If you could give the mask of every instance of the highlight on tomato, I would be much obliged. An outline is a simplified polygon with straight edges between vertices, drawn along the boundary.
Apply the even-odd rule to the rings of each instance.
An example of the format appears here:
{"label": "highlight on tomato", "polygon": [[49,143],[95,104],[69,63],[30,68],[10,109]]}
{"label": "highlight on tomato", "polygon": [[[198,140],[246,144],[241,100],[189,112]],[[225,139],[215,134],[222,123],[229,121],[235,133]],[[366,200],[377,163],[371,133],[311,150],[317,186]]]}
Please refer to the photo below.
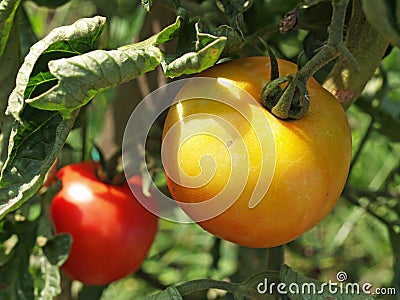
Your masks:
{"label": "highlight on tomato", "polygon": [[[261,105],[260,94],[270,79],[271,63],[269,57],[246,57],[218,64],[200,73],[197,78],[214,78],[215,84],[209,84],[208,80],[188,82],[177,95],[176,102],[170,108],[165,122],[163,136],[163,161],[168,186],[172,196],[191,218],[207,231],[224,239],[240,245],[259,248],[278,246],[287,243],[315,226],[332,210],[344,187],[349,169],[351,154],[351,135],[345,112],[338,100],[311,77],[307,83],[310,105],[307,113],[301,119],[288,121],[277,118]],[[279,76],[286,76],[297,73],[297,65],[278,58]],[[226,88],[222,94],[217,87],[218,83]],[[252,97],[254,101],[250,103],[245,97]]]}
{"label": "highlight on tomato", "polygon": [[[57,233],[67,233],[71,235],[73,240],[69,257],[61,268],[68,276],[89,285],[104,285],[122,278],[138,270],[140,266],[147,256],[157,232],[158,217],[144,208],[133,195],[126,181],[121,185],[113,185],[100,181],[96,175],[97,164],[93,162],[81,162],[74,164],[68,165],[60,169],[57,174],[58,178],[62,181],[62,188],[54,198],[50,208],[51,216]],[[135,193],[141,193],[141,177],[135,176],[129,180],[132,189],[136,189]]]}

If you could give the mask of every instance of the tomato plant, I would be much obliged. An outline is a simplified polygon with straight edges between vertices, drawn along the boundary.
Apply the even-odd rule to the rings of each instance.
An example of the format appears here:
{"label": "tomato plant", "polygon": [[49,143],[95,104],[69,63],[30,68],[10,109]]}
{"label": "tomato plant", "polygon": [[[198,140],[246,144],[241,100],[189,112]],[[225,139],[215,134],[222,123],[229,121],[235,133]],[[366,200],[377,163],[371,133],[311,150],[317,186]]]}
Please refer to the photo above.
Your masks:
{"label": "tomato plant", "polygon": [[[89,285],[103,285],[119,279],[137,270],[147,255],[157,231],[157,217],[145,209],[134,197],[129,187],[126,183],[120,186],[107,184],[98,180],[95,171],[96,165],[92,162],[83,162],[65,166],[58,172],[58,176],[62,182],[62,190],[55,196],[51,206],[51,215],[57,233],[67,233],[71,235],[73,240],[69,257],[62,267],[63,271],[71,277]],[[133,176],[131,184],[136,188],[140,189],[140,178]]]}
{"label": "tomato plant", "polygon": [[[0,299],[96,299],[107,300],[175,298],[206,299],[315,298],[315,292],[259,295],[256,288],[267,291],[266,281],[287,286],[316,283],[319,294],[325,299],[372,298],[367,295],[344,295],[332,292],[324,282],[337,279],[342,283],[369,282],[375,287],[394,287],[396,292],[385,290],[389,300],[400,292],[400,178],[399,173],[400,151],[400,54],[399,1],[329,0],[222,0],[139,1],[117,0],[1,0],[0,12]],[[151,248],[152,254],[133,275],[105,286],[88,286],[74,283],[59,272],[62,264],[65,271],[75,255],[71,234],[55,234],[49,207],[62,182],[54,179],[57,168],[93,158],[93,143],[97,144],[107,161],[99,178],[114,182],[113,171],[116,161],[122,161],[126,174],[141,174],[144,190],[152,189],[160,217],[158,234]],[[97,214],[89,238],[75,238],[80,244],[98,241],[99,233],[109,233],[117,239],[117,223],[132,224],[134,220],[110,216],[116,213],[110,197],[104,197],[110,190],[121,196],[125,187],[107,185],[94,179],[87,186],[97,186],[93,194],[103,197],[88,208]],[[204,96],[182,102],[171,109],[166,125],[176,132],[170,136],[172,155],[159,155],[168,136],[162,136],[166,110],[182,85],[180,79],[205,71],[200,74],[226,88],[224,103],[207,101],[214,88],[200,83],[195,89],[206,92]],[[126,266],[137,258],[122,260],[132,235],[119,236],[119,248],[115,243],[99,246],[74,265],[88,266],[82,272],[99,275],[103,266],[111,277],[118,265]],[[250,93],[257,103],[250,105],[244,101],[235,112],[231,94]],[[74,219],[64,212],[65,226],[81,226],[78,205],[63,201],[76,212]],[[352,136],[352,158],[349,169],[350,140],[344,113],[338,104],[317,82],[336,97],[346,113]],[[267,63],[271,53],[280,58],[278,75]],[[179,221],[189,222],[170,194],[178,200],[181,207],[199,224],[183,225]],[[146,206],[147,197],[139,197],[140,185],[132,183],[139,191],[134,196]],[[186,188],[173,181],[176,174],[183,177]],[[206,200],[215,196],[212,209],[205,209]],[[179,93],[190,95],[194,91],[189,84]],[[100,203],[112,208],[103,216]],[[74,178],[86,183],[78,171]],[[177,143],[180,129],[184,139]],[[290,241],[280,247],[264,248]],[[113,154],[122,149],[122,158]],[[135,127],[126,126],[133,118]],[[132,254],[143,244],[137,243]],[[233,132],[236,138],[225,138]]]}
{"label": "tomato plant", "polygon": [[[206,230],[220,237],[238,244],[250,247],[271,247],[287,243],[316,225],[333,207],[342,192],[348,174],[351,155],[351,135],[345,112],[337,99],[319,85],[314,79],[310,79],[307,86],[311,105],[306,116],[299,120],[291,121],[283,121],[274,116],[261,105],[250,105],[251,117],[248,121],[237,111],[225,104],[209,100],[218,93],[206,83],[198,89],[207,91],[204,98],[181,101],[171,107],[166,120],[164,133],[168,132],[173,125],[177,126],[171,147],[177,150],[169,154],[177,157],[179,164],[169,164],[165,173],[178,172],[173,168],[181,168],[183,173],[193,177],[215,165],[216,172],[207,184],[193,189],[193,185],[184,186],[168,178],[167,182],[173,198],[178,201],[195,203],[208,200],[215,196],[234,178],[234,188],[246,178],[247,169],[249,174],[243,191],[233,205],[219,215],[198,223]],[[217,65],[199,74],[198,77],[212,77],[241,88],[259,101],[262,89],[268,83],[271,65],[269,57],[246,57]],[[249,207],[249,202],[261,172],[267,172],[271,170],[262,169],[263,161],[275,156],[275,164],[272,181],[268,189],[268,181],[263,182],[268,190],[261,201],[253,208]],[[229,122],[240,132],[241,136],[228,139],[225,146],[220,144],[226,140],[225,127],[217,123],[212,116],[217,116]],[[296,72],[297,66],[287,61],[279,60],[279,71],[283,77]],[[195,97],[194,87],[190,82],[178,93],[178,99]],[[273,136],[258,131],[251,125],[269,121]],[[237,101],[237,94],[232,87],[232,92],[224,94],[227,102]],[[186,212],[196,220],[198,215],[205,213],[194,208]],[[214,158],[215,162],[199,163],[201,158],[207,154]],[[237,146],[241,137],[248,150],[247,153]],[[249,156],[247,160],[231,160],[229,156]],[[233,187],[232,192],[228,191],[225,197],[233,197]],[[261,149],[258,143],[267,145],[265,150]],[[262,110],[262,115],[252,110]],[[187,137],[183,142],[181,136]]]}

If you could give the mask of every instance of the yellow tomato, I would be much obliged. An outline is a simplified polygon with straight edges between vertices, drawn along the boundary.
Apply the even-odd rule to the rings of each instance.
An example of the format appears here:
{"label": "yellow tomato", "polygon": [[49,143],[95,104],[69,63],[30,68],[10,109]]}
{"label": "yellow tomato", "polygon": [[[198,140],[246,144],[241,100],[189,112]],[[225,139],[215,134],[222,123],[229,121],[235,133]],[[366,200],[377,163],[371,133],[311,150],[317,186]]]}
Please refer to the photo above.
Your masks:
{"label": "yellow tomato", "polygon": [[[201,73],[197,77],[216,78],[216,84],[189,81],[178,94],[177,103],[170,107],[164,128],[163,139],[163,160],[169,189],[172,196],[193,220],[209,232],[226,240],[248,247],[271,247],[287,243],[310,229],[323,219],[334,206],[341,193],[347,178],[351,155],[351,135],[345,112],[336,98],[323,88],[312,78],[307,83],[310,99],[309,111],[302,119],[294,121],[284,121],[275,117],[260,104],[259,97],[264,86],[269,82],[270,62],[269,57],[247,57],[219,64]],[[297,66],[287,61],[278,60],[280,76],[295,74]],[[246,92],[258,102],[252,104],[246,97]],[[216,88],[218,84],[225,87],[222,92]]]}

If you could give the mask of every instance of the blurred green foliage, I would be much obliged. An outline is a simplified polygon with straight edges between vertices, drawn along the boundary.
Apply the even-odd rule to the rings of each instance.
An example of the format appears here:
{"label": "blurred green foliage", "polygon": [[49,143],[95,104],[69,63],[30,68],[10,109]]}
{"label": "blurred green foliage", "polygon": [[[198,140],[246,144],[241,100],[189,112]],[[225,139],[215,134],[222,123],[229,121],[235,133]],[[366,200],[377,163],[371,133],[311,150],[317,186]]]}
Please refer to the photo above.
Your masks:
{"label": "blurred green foliage", "polygon": [[[349,282],[370,282],[375,287],[400,287],[394,281],[399,269],[394,268],[396,260],[400,253],[395,253],[393,249],[399,249],[390,238],[391,231],[399,235],[400,156],[400,51],[394,48],[383,61],[380,69],[371,80],[361,98],[347,113],[353,136],[353,163],[346,190],[334,209],[325,219],[312,230],[285,246],[285,262],[304,275],[324,281],[335,281],[338,271],[347,272]],[[137,299],[176,283],[199,278],[211,278],[221,280],[241,279],[239,275],[245,268],[250,273],[258,271],[265,266],[255,258],[261,257],[268,258],[267,250],[254,251],[218,239],[204,231],[197,224],[176,224],[160,219],[160,229],[150,253],[139,272],[106,287],[101,296],[100,300],[120,300]],[[32,26],[32,34],[21,44],[29,46],[28,40],[40,39],[52,29],[65,24],[69,24],[80,18],[99,14],[107,17],[107,26],[99,42],[99,48],[111,49],[137,41],[145,21],[151,16],[141,6],[139,1],[118,0],[98,1],[72,0],[54,10],[37,6],[41,1],[23,3],[27,18]],[[244,12],[244,20],[240,27],[248,40],[240,55],[261,54],[256,41],[259,36],[265,38],[279,56],[295,61],[302,49],[309,57],[322,43],[327,24],[325,15],[315,20],[315,12],[302,10],[303,21],[301,28],[282,35],[278,29],[279,22],[285,14],[295,8],[301,1],[255,0],[252,6]],[[102,130],[107,110],[112,106],[120,91],[120,87],[101,93],[85,108],[85,112],[70,134],[60,158],[60,166],[89,157],[90,146],[97,141]],[[215,4],[209,1],[181,1],[183,6],[197,13],[197,17],[219,22],[221,17],[220,11],[207,9]],[[213,289],[187,299],[231,299],[229,295]],[[242,258],[246,253],[254,259],[254,270]],[[157,157],[158,148],[147,149],[149,156]],[[160,188],[166,187],[162,175],[158,181]],[[79,290],[83,287],[75,282],[72,289]],[[310,22],[317,25],[311,28],[307,26]],[[172,5],[166,1],[166,9]]]}

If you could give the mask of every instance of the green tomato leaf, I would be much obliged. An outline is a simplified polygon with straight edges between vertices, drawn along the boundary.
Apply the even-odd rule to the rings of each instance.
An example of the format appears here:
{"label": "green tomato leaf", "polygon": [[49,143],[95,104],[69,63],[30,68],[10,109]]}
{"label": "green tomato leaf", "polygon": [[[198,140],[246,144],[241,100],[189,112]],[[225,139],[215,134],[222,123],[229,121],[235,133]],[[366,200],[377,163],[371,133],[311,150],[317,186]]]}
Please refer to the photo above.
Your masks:
{"label": "green tomato leaf", "polygon": [[[0,155],[0,168],[1,168],[6,158],[7,143],[12,124],[13,118],[5,116],[5,112],[7,105],[7,100],[15,84],[15,77],[18,71],[20,64],[20,49],[19,26],[19,17],[14,17],[12,25],[8,24],[11,20],[10,18],[14,11],[8,12],[5,8],[11,8],[16,9],[16,3],[20,3],[15,1],[14,6],[8,6],[13,1],[2,1],[0,7],[0,63],[1,68],[0,77]],[[9,12],[11,15],[5,15]]]}
{"label": "green tomato leaf", "polygon": [[26,105],[21,115],[21,123],[15,121],[11,134],[9,144],[9,154],[0,175],[0,220],[9,212],[16,209],[36,193],[40,187],[48,170],[52,165],[57,157],[73,125],[78,112],[70,119],[63,119],[58,112],[41,111]]}
{"label": "green tomato leaf", "polygon": [[82,19],[70,26],[66,26],[55,29],[45,38],[33,45],[18,73],[15,88],[10,95],[7,109],[7,113],[14,117],[15,121],[12,127],[8,145],[8,156],[2,168],[0,175],[0,219],[9,212],[19,207],[32,196],[40,188],[46,173],[53,163],[61,150],[79,112],[78,110],[71,113],[70,119],[64,120],[59,113],[39,110],[26,104],[27,98],[35,96],[53,85],[57,82],[49,71],[48,63],[55,59],[69,57],[86,52],[93,48],[94,43],[103,29],[106,20],[100,16],[89,19]]}
{"label": "green tomato leaf", "polygon": [[36,293],[37,295],[36,299],[40,300],[55,299],[53,298],[61,293],[61,279],[59,267],[68,257],[68,256],[72,242],[72,238],[67,234],[59,234],[48,239],[45,244],[38,252],[38,259],[40,263],[40,268],[34,276]]}
{"label": "green tomato leaf", "polygon": [[217,6],[227,17],[231,26],[235,27],[235,29],[240,29],[243,25],[243,13],[250,8],[251,5],[253,1],[237,0],[232,0],[228,1],[224,0],[217,0],[215,1]]}
{"label": "green tomato leaf", "polygon": [[39,73],[31,77],[25,91],[26,98],[30,98],[34,94],[44,92],[55,85],[57,83],[57,79],[49,72],[39,72]]}
{"label": "green tomato leaf", "polygon": [[157,34],[145,41],[138,44],[146,44],[149,46],[153,46],[157,44],[162,44],[166,43],[170,41],[177,36],[181,27],[181,22],[182,18],[178,17],[175,23],[172,24],[168,26]]}
{"label": "green tomato leaf", "polygon": [[[78,108],[88,103],[98,92],[134,79],[146,73],[155,69],[158,65],[162,65],[166,76],[173,77],[199,72],[215,64],[224,48],[226,37],[217,37],[202,33],[197,30],[197,38],[195,51],[187,52],[177,57],[168,55],[162,52],[156,45],[169,42],[178,35],[182,19],[178,17],[175,23],[167,27],[159,33],[142,42],[107,51],[103,50],[92,51],[78,56],[50,61],[48,65],[50,72],[58,81],[56,85],[38,96],[24,100],[37,109],[59,111],[65,118],[69,118],[71,113]],[[48,80],[52,83],[52,78],[48,75]]]}
{"label": "green tomato leaf", "polygon": [[30,253],[31,253],[36,241],[36,223],[28,222],[6,222],[1,229],[8,233],[12,233],[16,238],[17,242],[8,255],[7,260],[3,260],[0,265],[0,299],[30,300],[34,300],[34,289],[33,280],[29,270],[29,265]]}
{"label": "green tomato leaf", "polygon": [[37,82],[46,87],[54,82],[57,83],[42,93],[36,93],[34,97],[26,98],[25,102],[30,104],[30,106],[43,110],[60,111],[64,118],[70,118],[72,113],[80,107],[86,104],[99,92],[141,76],[145,73],[153,70],[159,65],[163,58],[162,51],[155,45],[168,42],[176,36],[180,26],[180,17],[175,23],[167,27],[159,33],[142,42],[107,51],[103,50],[96,50],[84,54],[55,60],[48,62],[49,74],[44,75],[39,73],[39,78],[35,77],[31,79],[31,86],[35,88],[39,87]]}
{"label": "green tomato leaf", "polygon": [[233,29],[232,27],[226,25],[222,25],[217,28],[215,32],[216,36],[222,37],[226,37],[226,43],[223,52],[225,54],[237,53],[238,52],[244,47],[245,43],[245,39],[242,33],[238,31]]}
{"label": "green tomato leaf", "polygon": [[386,95],[380,100],[379,105],[377,105],[374,97],[362,96],[357,100],[355,104],[359,108],[364,112],[373,116],[375,124],[379,124],[376,128],[376,130],[390,138],[392,141],[396,142],[400,141],[400,131],[397,129],[400,128],[400,111],[399,100],[400,92],[395,90],[390,92]]}
{"label": "green tomato leaf", "polygon": [[68,257],[70,249],[72,242],[72,237],[67,234],[59,234],[47,240],[46,244],[43,247],[43,251],[47,259],[52,265],[59,266],[65,262]]}
{"label": "green tomato leaf", "polygon": [[2,0],[0,6],[0,58],[2,57],[10,35],[12,26],[13,26],[15,17],[19,6],[22,0]]}
{"label": "green tomato leaf", "polygon": [[296,272],[285,264],[281,269],[280,274],[281,282],[284,283],[287,294],[292,300],[317,299],[317,300],[334,299],[348,299],[371,300],[375,298],[362,292],[362,284],[357,284],[359,290],[355,287],[353,283],[350,283],[346,289],[346,282],[342,282],[342,284],[331,282],[329,284],[320,282],[319,281],[302,275]]}
{"label": "green tomato leaf", "polygon": [[26,57],[17,77],[16,86],[10,96],[7,112],[16,119],[10,138],[8,156],[0,175],[0,218],[26,201],[39,189],[46,173],[58,155],[79,112],[79,108],[86,104],[99,92],[135,78],[162,65],[166,76],[172,77],[199,72],[215,64],[224,48],[226,38],[209,35],[196,30],[196,44],[194,50],[177,57],[165,54],[156,45],[168,42],[179,35],[182,18],[178,17],[175,23],[167,27],[157,34],[142,42],[107,51],[97,50],[88,52],[103,29],[105,20],[101,17],[80,20],[71,25],[55,29],[46,37],[34,45]]}
{"label": "green tomato leaf", "polygon": [[178,57],[170,57],[161,63],[164,71],[165,75],[172,78],[180,76],[184,74],[191,74],[199,72],[208,68],[215,64],[223,51],[227,40],[227,38],[223,36],[219,37],[209,34],[200,32],[197,22],[194,26],[196,35],[196,40],[194,47],[188,43],[186,51],[182,49],[177,53],[183,52],[183,54]]}
{"label": "green tomato leaf", "polygon": [[34,274],[36,294],[36,300],[44,300],[53,299],[61,293],[61,278],[59,268],[58,266],[51,263],[43,253],[43,251],[39,251],[38,257],[37,257],[39,261],[40,267],[37,274]]}
{"label": "green tomato leaf", "polygon": [[[80,291],[77,300],[83,300],[90,299],[97,300],[102,298],[103,291],[105,290],[107,286],[101,285],[103,286],[96,286],[84,285]],[[118,296],[121,296],[121,299],[124,299],[124,293],[121,293],[121,290],[119,294],[118,292]],[[114,298],[109,298],[112,299],[117,299],[120,297],[112,297]]]}
{"label": "green tomato leaf", "polygon": [[332,15],[332,6],[331,2],[324,1],[320,1],[320,2],[310,5],[303,6],[298,10],[296,18],[297,18],[297,23],[296,28],[303,29],[311,33],[319,40],[323,42],[327,39],[328,35],[328,28],[330,24]]}
{"label": "green tomato leaf", "polygon": [[223,50],[226,41],[226,37],[217,38],[211,43],[197,52],[190,52],[185,54],[171,62],[167,64],[163,64],[164,73],[169,77],[173,78],[180,76],[184,74],[191,74],[199,72],[208,68],[215,64]]}
{"label": "green tomato leaf", "polygon": [[20,57],[18,52],[20,48],[20,45],[18,35],[17,26],[14,26],[12,31],[13,35],[8,41],[5,51],[0,59],[1,72],[0,73],[0,87],[1,85],[0,94],[0,115],[4,114],[7,104],[7,100],[15,85],[15,77],[18,71],[20,64]]}
{"label": "green tomato leaf", "polygon": [[379,33],[388,38],[393,45],[400,48],[400,0],[362,0],[362,6],[367,19],[375,28]]}
{"label": "green tomato leaf", "polygon": [[72,113],[78,108],[88,103],[98,92],[117,85],[135,78],[147,72],[155,69],[159,64],[161,53],[157,47],[151,46],[144,49],[133,46],[117,50],[113,50],[109,51],[99,50],[94,51],[78,56],[66,59],[53,60],[49,63],[50,73],[57,78],[58,84],[39,96],[31,99],[26,99],[27,103],[36,108],[46,110],[60,111],[65,118],[70,118]]}
{"label": "green tomato leaf", "polygon": [[[93,48],[93,45],[103,30],[105,23],[105,18],[97,16],[92,18],[87,18],[79,20],[72,25],[60,27],[53,30],[43,39],[33,45],[18,73],[16,80],[16,86],[10,96],[7,109],[7,113],[13,116],[16,120],[20,120],[20,115],[23,110],[26,101],[24,101],[28,95],[33,93],[32,86],[39,86],[37,75],[41,72],[48,72],[48,65],[49,61],[62,57],[68,57],[86,52]],[[42,76],[45,81],[49,81],[50,75]],[[32,88],[27,89],[28,86]]]}

